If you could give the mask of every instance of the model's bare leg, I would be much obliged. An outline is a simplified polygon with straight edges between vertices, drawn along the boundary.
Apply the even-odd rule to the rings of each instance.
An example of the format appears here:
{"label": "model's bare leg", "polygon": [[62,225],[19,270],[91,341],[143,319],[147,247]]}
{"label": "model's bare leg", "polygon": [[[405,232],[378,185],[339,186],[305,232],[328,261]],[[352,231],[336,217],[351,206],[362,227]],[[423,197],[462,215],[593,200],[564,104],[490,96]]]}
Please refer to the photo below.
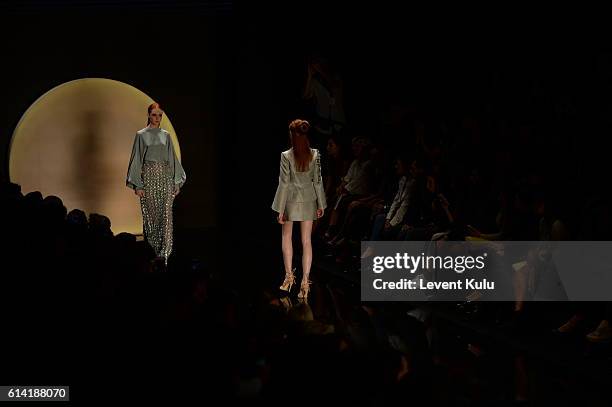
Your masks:
{"label": "model's bare leg", "polygon": [[292,233],[293,221],[286,221],[282,226],[282,250],[284,266],[286,275],[292,273],[292,259],[293,255],[292,238]]}
{"label": "model's bare leg", "polygon": [[285,221],[282,225],[282,247],[283,259],[285,271],[285,276],[284,280],[282,284],[279,288],[284,291],[290,292],[295,280],[295,276],[292,269],[292,259],[293,255],[292,238],[292,228],[293,222],[289,221]]}
{"label": "model's bare leg", "polygon": [[302,256],[302,261],[303,279],[307,280],[310,272],[312,261],[312,250],[311,237],[312,227],[313,221],[300,221],[301,230],[301,240],[303,253]]}
{"label": "model's bare leg", "polygon": [[309,288],[309,276],[311,268],[312,260],[312,246],[311,241],[312,225],[313,221],[302,221],[300,230],[301,234],[302,250],[302,265],[303,275],[300,290],[298,297],[302,298],[306,298],[308,296]]}

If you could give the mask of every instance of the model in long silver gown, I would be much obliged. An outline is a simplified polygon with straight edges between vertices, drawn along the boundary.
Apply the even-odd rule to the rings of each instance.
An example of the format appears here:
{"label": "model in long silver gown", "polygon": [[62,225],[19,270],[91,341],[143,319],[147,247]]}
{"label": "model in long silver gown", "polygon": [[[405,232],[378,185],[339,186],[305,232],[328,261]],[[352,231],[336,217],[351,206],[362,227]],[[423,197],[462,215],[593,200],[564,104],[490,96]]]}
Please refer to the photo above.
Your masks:
{"label": "model in long silver gown", "polygon": [[126,185],[135,190],[144,190],[144,196],[140,198],[143,222],[143,233],[145,238],[154,250],[157,257],[163,257],[166,264],[172,251],[173,239],[173,217],[172,210],[175,190],[182,187],[186,180],[186,174],[175,153],[170,135],[165,129],[146,127],[136,133],[133,146],[126,179]]}

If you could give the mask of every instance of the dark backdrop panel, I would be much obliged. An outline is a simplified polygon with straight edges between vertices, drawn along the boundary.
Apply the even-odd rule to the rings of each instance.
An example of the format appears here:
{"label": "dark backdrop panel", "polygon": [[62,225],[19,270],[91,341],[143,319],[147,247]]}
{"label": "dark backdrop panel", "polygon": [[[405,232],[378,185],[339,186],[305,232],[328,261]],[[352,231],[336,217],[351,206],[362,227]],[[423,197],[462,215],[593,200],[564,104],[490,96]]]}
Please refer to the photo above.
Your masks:
{"label": "dark backdrop panel", "polygon": [[[228,100],[222,81],[227,60],[223,60],[231,38],[226,34],[230,26],[227,13],[204,8],[178,9],[159,9],[149,10],[128,4],[98,9],[83,7],[79,9],[23,8],[4,14],[2,28],[4,94],[0,119],[0,174],[3,180],[8,179],[8,149],[12,132],[23,113],[36,99],[50,89],[67,81],[85,77],[103,77],[128,83],[143,91],[162,104],[176,129],[181,145],[183,163],[188,175],[188,182],[175,204],[175,220],[178,228],[202,228],[216,225],[217,195],[217,141],[222,135]],[[143,114],[143,128],[146,124],[146,110]],[[125,129],[130,135],[134,129]]]}

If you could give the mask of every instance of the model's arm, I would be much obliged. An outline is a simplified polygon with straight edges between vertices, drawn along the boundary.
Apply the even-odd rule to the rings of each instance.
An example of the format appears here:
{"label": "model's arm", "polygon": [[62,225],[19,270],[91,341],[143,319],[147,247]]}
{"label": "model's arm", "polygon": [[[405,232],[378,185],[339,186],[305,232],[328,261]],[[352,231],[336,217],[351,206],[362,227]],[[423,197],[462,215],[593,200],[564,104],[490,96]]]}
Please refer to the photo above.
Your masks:
{"label": "model's arm", "polygon": [[318,209],[323,209],[327,208],[326,197],[322,177],[322,172],[320,160],[320,155],[318,150],[315,150],[315,157],[316,161],[315,164],[313,182],[315,190],[317,197],[317,203]]}
{"label": "model's arm", "polygon": [[127,186],[135,190],[143,190],[144,186],[141,173],[142,167],[143,158],[145,147],[141,138],[138,132],[135,137],[132,150],[126,178],[126,186]]}
{"label": "model's arm", "polygon": [[175,188],[178,191],[184,184],[186,180],[186,174],[180,162],[177,157],[174,149],[172,140],[169,134],[168,135],[167,143],[168,147],[168,159],[170,167],[173,169],[173,177]]}
{"label": "model's arm", "polygon": [[277,189],[272,206],[272,209],[281,214],[284,213],[285,205],[287,200],[289,181],[290,183],[290,169],[289,162],[285,155],[281,153],[279,176],[278,186]]}

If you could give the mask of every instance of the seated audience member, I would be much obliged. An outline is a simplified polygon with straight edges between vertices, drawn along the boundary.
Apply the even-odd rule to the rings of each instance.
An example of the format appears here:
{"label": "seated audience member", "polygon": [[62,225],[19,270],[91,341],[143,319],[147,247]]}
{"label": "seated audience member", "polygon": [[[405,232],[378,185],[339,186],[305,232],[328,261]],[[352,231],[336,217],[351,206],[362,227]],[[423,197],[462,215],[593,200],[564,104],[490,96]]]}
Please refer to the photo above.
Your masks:
{"label": "seated audience member", "polygon": [[441,234],[445,234],[454,238],[452,239],[462,238],[461,228],[455,224],[456,215],[451,210],[450,204],[445,195],[440,192],[436,178],[430,174],[417,179],[415,190],[413,203],[408,207],[404,222],[397,236],[398,240],[431,240],[435,236]]}
{"label": "seated audience member", "polygon": [[333,239],[328,242],[333,248],[339,248],[343,246],[347,243],[346,239],[353,240],[361,240],[369,228],[369,219],[372,210],[380,204],[384,204],[384,198],[388,193],[387,189],[391,183],[385,175],[383,170],[384,156],[383,149],[374,146],[371,150],[371,159],[373,167],[372,176],[372,190],[368,195],[354,200],[349,204],[347,210],[336,235]]}
{"label": "seated audience member", "polygon": [[349,204],[353,201],[361,198],[371,193],[375,170],[373,163],[370,157],[370,151],[371,143],[367,138],[357,137],[352,140],[352,148],[355,159],[352,162],[337,191],[338,197],[335,204],[331,210],[329,225],[328,229],[325,235],[326,239],[331,240],[337,232],[339,222],[345,214]]}
{"label": "seated audience member", "polygon": [[347,173],[351,163],[348,156],[348,150],[345,145],[341,141],[340,137],[336,136],[331,136],[328,140],[326,149],[327,155],[326,171],[324,173],[324,186],[327,199],[331,202],[335,202],[337,197],[336,191],[341,184],[343,176]]}
{"label": "seated audience member", "polygon": [[[326,197],[328,202],[336,202],[338,198],[337,191],[342,181],[343,177],[347,172],[351,162],[348,156],[348,149],[342,141],[341,137],[335,135],[328,138],[326,151],[328,156],[321,161],[324,167],[323,172],[324,188]],[[326,229],[329,218],[330,217],[326,216],[313,223],[313,234]]]}
{"label": "seated audience member", "polygon": [[[400,176],[398,188],[393,200],[387,212],[379,214],[375,217],[370,238],[371,241],[387,240],[392,240],[396,238],[402,228],[404,219],[414,194],[417,180],[423,173],[423,169],[422,162],[414,159],[408,168],[408,158],[401,156],[396,160],[396,167],[397,175]],[[372,255],[372,248],[368,247],[362,255],[362,258],[368,257]]]}

